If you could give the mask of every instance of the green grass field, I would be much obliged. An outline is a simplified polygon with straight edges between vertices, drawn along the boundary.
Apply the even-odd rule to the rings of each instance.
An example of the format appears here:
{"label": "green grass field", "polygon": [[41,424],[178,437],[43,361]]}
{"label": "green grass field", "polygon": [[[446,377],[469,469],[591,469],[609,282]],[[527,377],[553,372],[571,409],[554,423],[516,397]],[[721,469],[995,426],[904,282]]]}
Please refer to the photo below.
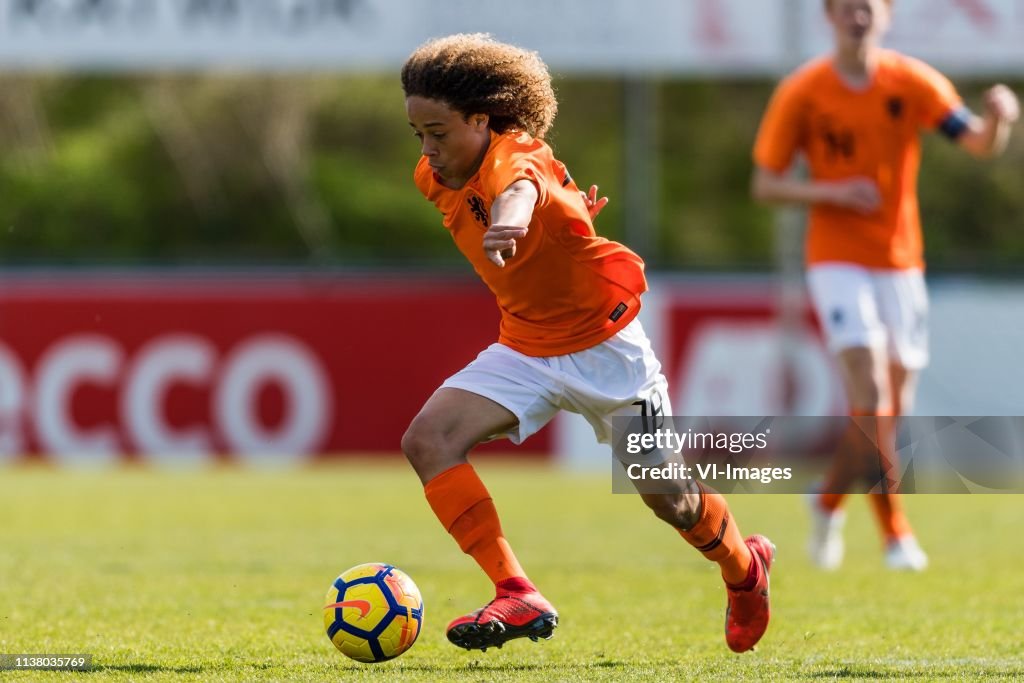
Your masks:
{"label": "green grass field", "polygon": [[[492,589],[470,558],[461,554],[433,517],[412,472],[394,459],[384,466],[346,465],[285,472],[219,471],[180,473],[128,470],[102,474],[19,468],[0,470],[0,653],[92,653],[95,668],[87,672],[0,672],[0,680],[309,681],[338,680],[466,681],[699,680],[774,679],[824,680],[1024,678],[1024,573],[1021,566],[1023,507],[1017,496],[914,496],[906,501],[933,566],[923,575],[894,574],[881,568],[881,553],[864,500],[850,504],[847,563],[835,574],[821,574],[805,561],[804,539],[808,526],[802,500],[795,496],[732,496],[729,500],[745,534],[763,532],[776,542],[779,554],[772,575],[773,623],[755,652],[737,656],[726,648],[722,634],[725,595],[716,570],[629,495],[612,495],[607,475],[572,475],[548,468],[482,464],[479,468],[503,515],[505,530],[531,576],[560,610],[562,621],[553,641],[514,641],[501,650],[465,652],[448,645],[443,632],[446,621],[487,601]],[[388,561],[410,573],[425,596],[425,628],[413,650],[389,663],[362,666],[339,655],[322,631],[321,603],[328,585],[340,571],[366,561]]]}

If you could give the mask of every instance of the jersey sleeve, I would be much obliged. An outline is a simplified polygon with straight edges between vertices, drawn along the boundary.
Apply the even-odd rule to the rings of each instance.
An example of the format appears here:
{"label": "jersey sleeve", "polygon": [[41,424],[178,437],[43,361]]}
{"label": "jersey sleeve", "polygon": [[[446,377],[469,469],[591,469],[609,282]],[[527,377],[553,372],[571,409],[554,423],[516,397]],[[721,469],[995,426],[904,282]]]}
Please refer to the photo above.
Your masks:
{"label": "jersey sleeve", "polygon": [[484,177],[485,189],[491,200],[495,198],[511,185],[519,180],[526,179],[532,181],[538,190],[537,206],[544,206],[548,200],[547,183],[549,179],[545,172],[546,165],[541,155],[542,145],[535,143],[531,145],[518,144],[513,138],[499,139],[500,148],[496,150],[493,164]]}
{"label": "jersey sleeve", "polygon": [[789,77],[781,82],[773,94],[762,118],[753,150],[753,159],[755,164],[780,174],[788,169],[803,139],[804,129],[802,118],[802,88],[796,79]]}
{"label": "jersey sleeve", "polygon": [[957,139],[967,128],[973,114],[964,104],[951,81],[937,70],[921,61],[908,59],[908,67],[915,84],[915,92],[917,100],[917,109],[920,113],[919,126],[931,130],[937,130],[950,139]]}

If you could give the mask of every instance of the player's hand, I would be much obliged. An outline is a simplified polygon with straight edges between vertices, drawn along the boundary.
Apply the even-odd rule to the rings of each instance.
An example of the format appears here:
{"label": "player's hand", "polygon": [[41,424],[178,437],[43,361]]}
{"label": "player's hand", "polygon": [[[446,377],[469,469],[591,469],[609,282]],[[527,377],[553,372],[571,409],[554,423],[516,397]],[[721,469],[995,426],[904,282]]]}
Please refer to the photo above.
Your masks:
{"label": "player's hand", "polygon": [[1020,105],[1017,97],[1010,88],[1002,84],[997,84],[987,90],[984,94],[984,105],[988,113],[999,120],[1011,123],[1018,121],[1020,113]]}
{"label": "player's hand", "polygon": [[609,200],[607,196],[597,199],[598,185],[591,185],[588,193],[580,192],[582,198],[590,216],[591,220],[595,219],[600,212],[607,204]]}
{"label": "player's hand", "polygon": [[516,252],[516,240],[525,236],[528,232],[527,228],[501,225],[491,225],[483,236],[483,248],[488,259],[499,267],[504,267],[506,260],[513,257]]}
{"label": "player's hand", "polygon": [[845,208],[864,214],[874,213],[881,208],[881,194],[875,181],[865,177],[857,177],[830,183],[830,203]]}

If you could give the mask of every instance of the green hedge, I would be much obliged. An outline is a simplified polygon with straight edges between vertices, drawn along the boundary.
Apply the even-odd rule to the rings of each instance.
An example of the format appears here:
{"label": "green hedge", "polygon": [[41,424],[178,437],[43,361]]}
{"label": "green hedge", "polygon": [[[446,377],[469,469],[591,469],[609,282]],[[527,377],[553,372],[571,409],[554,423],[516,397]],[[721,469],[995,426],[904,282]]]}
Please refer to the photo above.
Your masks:
{"label": "green hedge", "polygon": [[[452,265],[460,261],[436,215],[410,182],[419,147],[407,124],[396,76],[346,77],[316,74],[268,76],[208,75],[139,77],[9,76],[0,79],[0,260],[6,264],[123,264]],[[649,259],[654,267],[668,269],[769,269],[772,264],[772,212],[749,201],[750,147],[772,83],[761,81],[662,81],[657,84],[657,232]],[[1006,157],[979,163],[935,135],[928,138],[920,184],[930,264],[938,269],[1019,270],[1024,256],[1024,132],[1019,130]],[[613,201],[598,221],[601,233],[624,239],[624,84],[618,79],[557,79],[561,109],[550,141],[581,185],[597,182]],[[981,84],[959,83],[968,102],[977,106]]]}

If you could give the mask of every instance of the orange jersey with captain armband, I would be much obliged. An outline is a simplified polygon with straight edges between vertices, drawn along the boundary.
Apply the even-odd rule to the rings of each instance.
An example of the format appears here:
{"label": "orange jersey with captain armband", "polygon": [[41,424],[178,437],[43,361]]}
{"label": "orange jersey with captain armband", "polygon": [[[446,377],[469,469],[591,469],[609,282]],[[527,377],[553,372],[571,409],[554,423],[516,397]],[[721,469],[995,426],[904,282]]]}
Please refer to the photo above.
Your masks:
{"label": "orange jersey with captain armband", "polygon": [[923,248],[916,189],[920,152],[919,131],[934,128],[955,139],[966,129],[970,116],[949,80],[925,63],[885,49],[868,87],[855,91],[841,79],[830,57],[818,58],[803,66],[779,85],[762,120],[754,150],[754,163],[778,174],[789,168],[796,152],[803,151],[813,180],[836,180],[865,177],[876,182],[881,195],[881,208],[870,215],[832,205],[818,204],[811,206],[806,255],[809,263],[832,261],[856,263],[867,267],[899,269],[923,267]]}
{"label": "orange jersey with captain armband", "polygon": [[[499,342],[530,356],[556,356],[575,352],[600,344],[626,326],[640,310],[640,295],[647,289],[642,259],[624,246],[597,236],[578,188],[548,145],[521,132],[493,133],[479,171],[460,190],[444,187],[423,156],[415,169],[416,186],[443,213],[443,222],[461,251],[496,297],[501,313]],[[529,179],[536,185],[539,195],[526,236],[518,240],[516,253],[502,269],[487,259],[481,242],[491,220],[491,204],[499,194],[519,179]]]}

